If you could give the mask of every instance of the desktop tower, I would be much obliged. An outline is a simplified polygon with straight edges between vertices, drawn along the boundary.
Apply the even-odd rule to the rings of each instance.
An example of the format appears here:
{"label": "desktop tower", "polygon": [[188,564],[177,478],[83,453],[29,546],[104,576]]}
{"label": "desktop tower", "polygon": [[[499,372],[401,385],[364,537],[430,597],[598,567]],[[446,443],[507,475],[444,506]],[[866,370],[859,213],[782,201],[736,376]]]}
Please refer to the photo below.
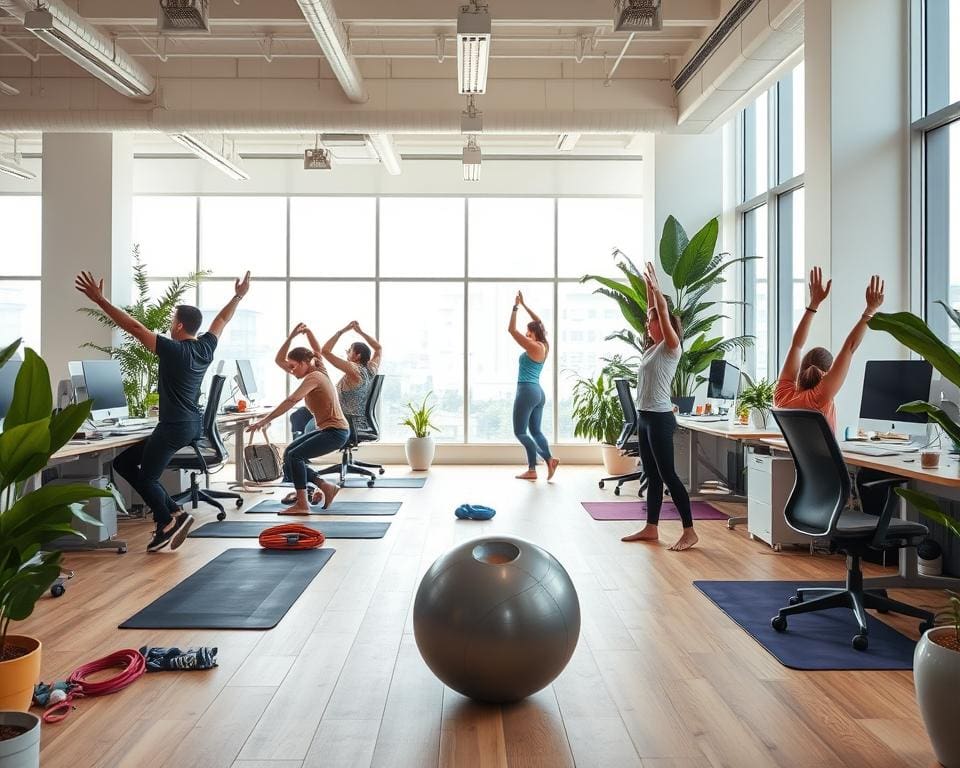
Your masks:
{"label": "desktop tower", "polygon": [[[113,498],[105,497],[98,497],[89,500],[84,507],[83,511],[88,515],[102,522],[101,526],[88,524],[75,517],[72,522],[73,528],[84,536],[87,544],[96,544],[109,540],[117,534],[117,507]],[[62,477],[50,482],[57,485],[74,484],[88,484],[96,488],[105,489],[109,486],[109,478],[101,476],[92,478],[86,477]],[[54,544],[73,543],[84,543],[74,535],[55,540]]]}

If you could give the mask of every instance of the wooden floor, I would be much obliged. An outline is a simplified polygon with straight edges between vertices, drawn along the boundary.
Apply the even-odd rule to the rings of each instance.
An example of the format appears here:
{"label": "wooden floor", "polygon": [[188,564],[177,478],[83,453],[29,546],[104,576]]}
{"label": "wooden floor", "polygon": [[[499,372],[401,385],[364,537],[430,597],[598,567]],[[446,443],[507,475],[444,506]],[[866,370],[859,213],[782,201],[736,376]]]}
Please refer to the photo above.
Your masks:
{"label": "wooden floor", "polygon": [[[342,498],[404,501],[384,540],[332,540],[336,554],[274,631],[120,631],[118,624],[228,547],[257,546],[256,540],[190,539],[178,552],[144,554],[150,523],[123,522],[120,533],[131,542],[128,555],[104,552],[67,555],[67,565],[78,570],[64,597],[42,599],[33,617],[16,628],[43,641],[43,679],[62,678],[79,664],[121,648],[145,645],[218,646],[220,667],[210,672],[150,674],[117,695],[81,702],[66,722],[42,729],[43,768],[102,766],[229,768],[335,768],[339,766],[593,766],[667,768],[782,766],[930,766],[934,760],[917,712],[910,672],[796,672],[782,666],[691,586],[694,579],[839,578],[842,560],[798,552],[778,554],[718,521],[699,522],[700,546],[687,554],[618,540],[636,524],[592,521],[578,502],[615,497],[597,488],[598,468],[562,467],[553,485],[513,480],[511,467],[436,467],[423,490],[344,490]],[[479,706],[441,686],[421,661],[412,635],[411,604],[420,576],[439,554],[462,540],[497,532],[530,538],[554,553],[573,577],[583,609],[581,641],[570,664],[553,685],[520,704],[505,708]],[[493,505],[499,512],[491,522],[456,522],[452,510],[464,501]],[[668,540],[679,534],[679,522],[661,525]],[[934,591],[908,595],[915,602],[939,599]],[[914,621],[897,625],[915,636]],[[201,508],[197,524],[214,519]]]}

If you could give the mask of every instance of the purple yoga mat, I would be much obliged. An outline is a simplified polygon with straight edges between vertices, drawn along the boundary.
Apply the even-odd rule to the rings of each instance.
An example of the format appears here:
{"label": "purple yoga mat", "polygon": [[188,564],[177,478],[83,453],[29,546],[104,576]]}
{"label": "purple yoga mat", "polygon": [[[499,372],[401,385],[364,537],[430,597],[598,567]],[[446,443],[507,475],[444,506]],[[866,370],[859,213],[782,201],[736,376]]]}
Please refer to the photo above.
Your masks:
{"label": "purple yoga mat", "polygon": [[[647,503],[643,501],[635,502],[605,502],[581,502],[583,506],[593,519],[602,521],[619,520],[646,520],[646,513]],[[729,516],[715,508],[706,502],[698,501],[692,501],[691,506],[692,515],[695,520],[726,520]],[[664,502],[661,512],[660,520],[680,520],[679,514],[674,504],[669,502]]]}

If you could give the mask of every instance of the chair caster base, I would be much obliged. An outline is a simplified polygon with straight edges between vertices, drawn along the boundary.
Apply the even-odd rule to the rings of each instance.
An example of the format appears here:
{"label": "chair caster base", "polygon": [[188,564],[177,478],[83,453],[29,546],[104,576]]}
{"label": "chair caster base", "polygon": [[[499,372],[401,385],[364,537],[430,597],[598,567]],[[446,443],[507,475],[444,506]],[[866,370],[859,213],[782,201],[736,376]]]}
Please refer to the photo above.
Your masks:
{"label": "chair caster base", "polygon": [[787,622],[786,618],[778,615],[771,619],[771,625],[774,630],[778,632],[782,632],[786,631],[787,627]]}
{"label": "chair caster base", "polygon": [[225,511],[221,511],[217,513],[216,518],[217,520],[222,522],[226,519],[226,515]]}
{"label": "chair caster base", "polygon": [[852,646],[855,650],[862,651],[867,650],[868,646],[868,638],[866,634],[861,633],[854,636],[852,642]]}

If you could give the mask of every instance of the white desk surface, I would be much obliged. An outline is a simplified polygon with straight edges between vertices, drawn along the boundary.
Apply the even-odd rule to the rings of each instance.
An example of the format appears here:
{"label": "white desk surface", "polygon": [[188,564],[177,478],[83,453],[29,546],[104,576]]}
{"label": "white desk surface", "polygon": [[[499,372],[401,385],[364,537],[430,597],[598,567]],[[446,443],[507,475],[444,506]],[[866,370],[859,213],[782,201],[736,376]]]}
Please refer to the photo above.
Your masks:
{"label": "white desk surface", "polygon": [[[873,469],[931,484],[949,487],[960,487],[960,464],[954,459],[945,454],[941,454],[941,465],[935,469],[925,469],[920,466],[920,452],[905,453],[892,456],[873,456],[842,451],[843,459],[848,465]],[[759,442],[778,450],[789,451],[786,442],[781,438],[776,439],[764,439]]]}
{"label": "white desk surface", "polygon": [[707,421],[689,417],[677,416],[677,424],[684,428],[710,435],[739,441],[750,440],[762,440],[780,436],[780,431],[773,429],[759,430],[749,425],[731,425],[726,419],[722,421]]}

